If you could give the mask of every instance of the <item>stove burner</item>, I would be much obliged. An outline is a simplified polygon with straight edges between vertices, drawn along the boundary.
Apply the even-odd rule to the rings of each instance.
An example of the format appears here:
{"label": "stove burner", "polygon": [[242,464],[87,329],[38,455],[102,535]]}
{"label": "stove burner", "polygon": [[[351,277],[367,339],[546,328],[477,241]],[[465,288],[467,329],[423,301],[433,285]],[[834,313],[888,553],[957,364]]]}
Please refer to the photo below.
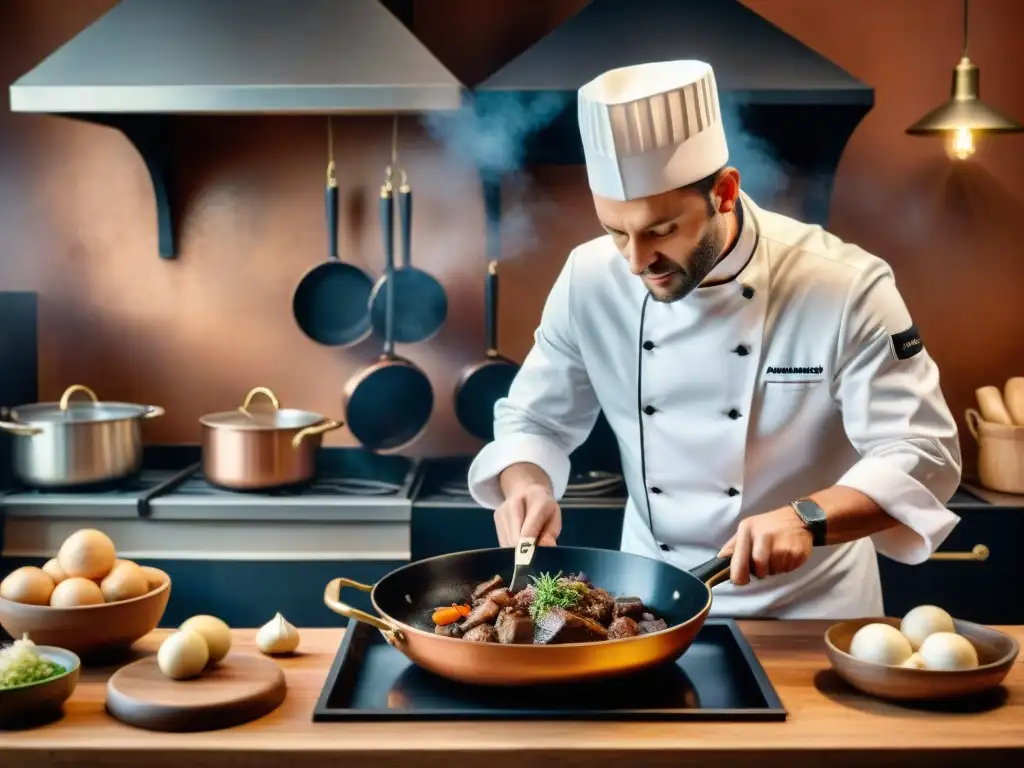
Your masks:
{"label": "stove burner", "polygon": [[270,509],[292,503],[306,510],[358,506],[364,499],[372,509],[383,503],[404,501],[403,490],[411,481],[412,463],[363,455],[350,449],[330,449],[322,455],[315,478],[300,485],[270,489],[241,490],[219,487],[205,479],[198,451],[169,451],[161,453],[158,449],[140,472],[121,481],[73,488],[43,489],[20,486],[6,491],[3,504],[6,509],[74,508],[96,512],[104,508],[121,510],[134,508],[141,517],[151,516],[154,506],[186,507],[195,511],[208,504],[210,509],[251,508]]}

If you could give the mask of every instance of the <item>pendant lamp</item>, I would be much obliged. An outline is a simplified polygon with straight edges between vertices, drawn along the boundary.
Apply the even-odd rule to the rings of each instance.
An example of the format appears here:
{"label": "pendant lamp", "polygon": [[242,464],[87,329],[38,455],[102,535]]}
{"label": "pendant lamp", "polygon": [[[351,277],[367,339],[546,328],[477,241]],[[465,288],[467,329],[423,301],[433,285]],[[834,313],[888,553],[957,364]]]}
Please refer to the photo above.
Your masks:
{"label": "pendant lamp", "polygon": [[946,135],[950,142],[949,149],[952,157],[963,161],[975,153],[975,137],[980,134],[1023,132],[1024,125],[1001,113],[980,101],[980,70],[968,59],[968,0],[963,0],[963,55],[953,74],[952,95],[949,101],[928,113],[905,131],[911,135],[925,136]]}

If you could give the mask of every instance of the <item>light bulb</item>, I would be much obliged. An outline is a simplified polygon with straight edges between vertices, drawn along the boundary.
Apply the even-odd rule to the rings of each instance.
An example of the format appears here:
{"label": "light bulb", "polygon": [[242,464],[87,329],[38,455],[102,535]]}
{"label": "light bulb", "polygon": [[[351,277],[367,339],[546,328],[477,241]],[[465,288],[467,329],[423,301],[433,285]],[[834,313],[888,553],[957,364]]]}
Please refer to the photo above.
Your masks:
{"label": "light bulb", "polygon": [[952,155],[957,159],[964,160],[970,157],[974,154],[976,149],[973,135],[970,129],[966,127],[960,127],[954,132],[952,140],[951,149]]}

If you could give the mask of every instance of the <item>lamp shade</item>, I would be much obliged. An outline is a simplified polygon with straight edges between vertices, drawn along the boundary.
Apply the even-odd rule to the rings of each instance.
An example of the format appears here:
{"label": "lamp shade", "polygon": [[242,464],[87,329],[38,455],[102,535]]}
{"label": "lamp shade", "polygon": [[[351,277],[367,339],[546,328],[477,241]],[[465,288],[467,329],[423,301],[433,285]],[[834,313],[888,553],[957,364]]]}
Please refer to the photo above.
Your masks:
{"label": "lamp shade", "polygon": [[980,76],[978,68],[964,55],[954,72],[951,99],[927,114],[905,131],[912,135],[934,135],[960,130],[966,130],[977,133],[1016,132],[1024,131],[1024,126],[982,102],[979,98],[980,88]]}

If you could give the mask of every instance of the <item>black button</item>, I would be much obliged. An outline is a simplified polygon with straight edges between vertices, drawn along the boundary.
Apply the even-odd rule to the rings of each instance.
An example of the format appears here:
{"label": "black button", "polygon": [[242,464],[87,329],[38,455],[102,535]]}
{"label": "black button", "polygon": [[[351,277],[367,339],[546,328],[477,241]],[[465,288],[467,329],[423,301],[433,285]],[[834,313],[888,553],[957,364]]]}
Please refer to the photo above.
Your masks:
{"label": "black button", "polygon": [[657,409],[650,405],[648,405],[643,408],[643,412],[647,415],[651,415],[655,413]]}
{"label": "black button", "polygon": [[670,547],[668,545],[664,544],[660,544],[659,546],[662,551],[670,551]]}
{"label": "black button", "polygon": [[653,342],[648,340],[643,343],[643,349],[648,351],[652,350],[655,346]]}
{"label": "black button", "polygon": [[749,354],[750,349],[747,345],[739,344],[733,351],[740,356],[745,356]]}
{"label": "black button", "polygon": [[728,416],[733,420],[738,419],[741,415],[737,409],[733,408],[728,412]]}
{"label": "black button", "polygon": [[661,494],[662,490],[658,487],[652,487],[651,486],[650,491],[655,494]]}
{"label": "black button", "polygon": [[733,496],[739,495],[740,491],[733,487],[730,487],[727,492],[727,494],[731,497],[735,497]]}
{"label": "black button", "polygon": [[745,286],[742,291],[742,296],[747,299],[751,299],[754,295],[754,289],[749,286]]}

